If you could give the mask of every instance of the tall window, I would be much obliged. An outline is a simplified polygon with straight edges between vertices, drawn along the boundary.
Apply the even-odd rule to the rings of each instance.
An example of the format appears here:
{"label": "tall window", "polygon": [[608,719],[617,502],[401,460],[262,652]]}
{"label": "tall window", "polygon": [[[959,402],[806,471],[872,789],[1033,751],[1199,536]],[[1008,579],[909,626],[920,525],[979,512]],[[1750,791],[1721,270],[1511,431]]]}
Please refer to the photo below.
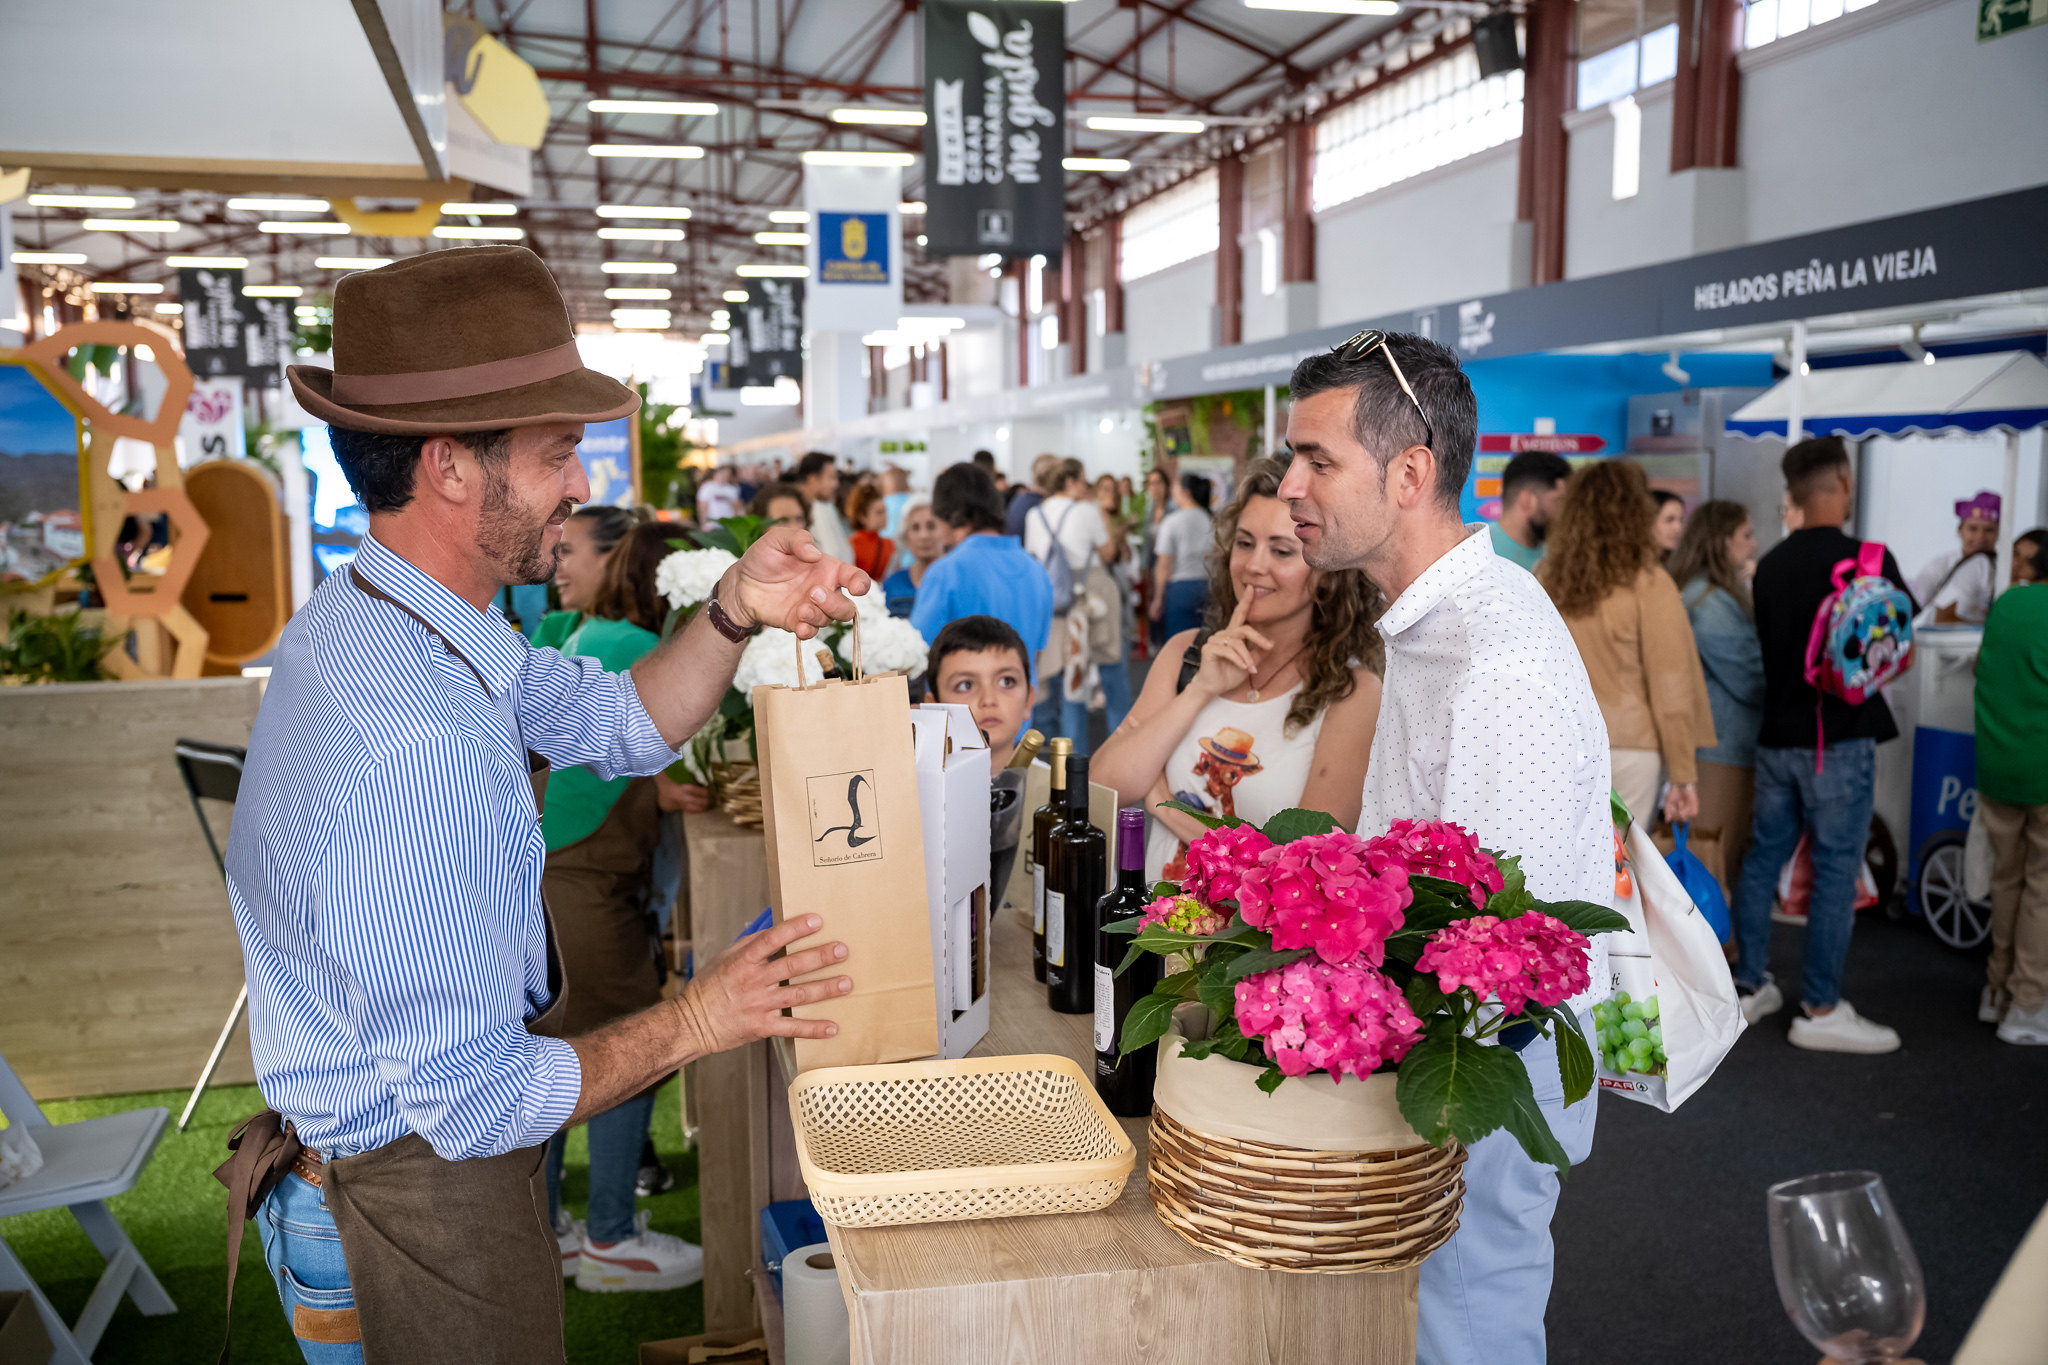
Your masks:
{"label": "tall window", "polygon": [[1577,108],[1593,109],[1674,77],[1677,69],[1678,33],[1675,0],[1581,0],[1578,9],[1579,50],[1581,54],[1577,75]]}
{"label": "tall window", "polygon": [[1744,40],[1746,48],[1755,48],[1868,6],[1878,0],[1749,0],[1746,6]]}
{"label": "tall window", "polygon": [[1481,79],[1475,54],[1469,47],[1408,75],[1385,83],[1318,121],[1312,189],[1313,209],[1318,212],[1513,139],[1520,134],[1523,117],[1523,73],[1518,71]]}
{"label": "tall window", "polygon": [[1120,279],[1127,283],[1217,250],[1220,238],[1218,174],[1209,169],[1130,209],[1123,217]]}

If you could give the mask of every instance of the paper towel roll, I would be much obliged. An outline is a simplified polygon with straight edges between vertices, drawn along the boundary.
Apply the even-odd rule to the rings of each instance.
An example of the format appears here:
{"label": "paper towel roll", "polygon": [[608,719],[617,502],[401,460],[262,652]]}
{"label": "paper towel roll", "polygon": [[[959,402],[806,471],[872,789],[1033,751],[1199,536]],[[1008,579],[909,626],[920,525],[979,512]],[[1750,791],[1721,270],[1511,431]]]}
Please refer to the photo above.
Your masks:
{"label": "paper towel roll", "polygon": [[786,1365],[850,1365],[850,1341],[848,1316],[829,1243],[819,1243],[792,1250],[781,1264]]}

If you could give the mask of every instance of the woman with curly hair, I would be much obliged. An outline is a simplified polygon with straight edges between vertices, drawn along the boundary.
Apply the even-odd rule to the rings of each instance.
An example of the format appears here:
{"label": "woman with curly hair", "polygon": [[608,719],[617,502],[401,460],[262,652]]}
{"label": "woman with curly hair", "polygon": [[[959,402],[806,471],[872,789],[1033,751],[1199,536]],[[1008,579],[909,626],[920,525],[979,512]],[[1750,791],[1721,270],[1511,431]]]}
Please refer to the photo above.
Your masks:
{"label": "woman with curly hair", "polygon": [[1652,529],[1656,510],[1642,469],[1626,460],[1611,460],[1585,465],[1571,476],[1548,537],[1548,552],[1536,573],[1575,638],[1608,730],[1615,791],[1644,826],[1654,823],[1656,796],[1667,774],[1670,784],[1662,814],[1673,823],[1691,820],[1698,812],[1696,750],[1716,744],[1714,724],[1694,637],[1676,585],[1661,565]]}
{"label": "woman with curly hair", "polygon": [[1207,630],[1184,629],[1168,639],[1134,707],[1095,758],[1091,779],[1118,789],[1120,803],[1145,805],[1151,817],[1147,849],[1148,879],[1179,876],[1188,843],[1204,832],[1196,821],[1157,805],[1172,798],[1214,815],[1260,822],[1291,806],[1327,811],[1346,829],[1356,823],[1381,695],[1382,645],[1373,624],[1385,603],[1360,571],[1320,572],[1306,565],[1287,505],[1276,495],[1286,462],[1266,457],[1249,465],[1234,501],[1216,517],[1213,545],[1207,556]]}

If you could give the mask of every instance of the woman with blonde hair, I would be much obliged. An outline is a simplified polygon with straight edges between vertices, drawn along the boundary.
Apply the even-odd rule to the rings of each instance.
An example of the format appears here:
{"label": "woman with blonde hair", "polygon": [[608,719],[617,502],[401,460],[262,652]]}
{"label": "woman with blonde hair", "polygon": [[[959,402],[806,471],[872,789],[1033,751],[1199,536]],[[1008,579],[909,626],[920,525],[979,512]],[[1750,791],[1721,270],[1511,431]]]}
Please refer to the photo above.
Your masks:
{"label": "woman with blonde hair", "polygon": [[1199,810],[1258,823],[1291,806],[1327,811],[1346,829],[1356,824],[1380,700],[1381,642],[1373,624],[1385,603],[1359,570],[1324,572],[1308,567],[1287,506],[1277,495],[1286,462],[1266,457],[1249,465],[1234,501],[1216,517],[1213,548],[1208,555],[1208,629],[1180,631],[1168,639],[1127,719],[1096,755],[1090,778],[1117,789],[1121,803],[1145,805],[1149,816],[1147,878],[1177,876],[1188,844],[1203,831],[1196,821],[1157,804],[1175,798]]}
{"label": "woman with blonde hair", "polygon": [[1691,820],[1698,812],[1697,749],[1716,744],[1716,731],[1693,634],[1676,585],[1661,565],[1652,530],[1656,509],[1642,469],[1624,459],[1584,465],[1571,476],[1547,539],[1548,550],[1536,573],[1575,638],[1608,730],[1615,791],[1645,828],[1656,820],[1656,796],[1666,775],[1671,784],[1661,813],[1673,823]]}

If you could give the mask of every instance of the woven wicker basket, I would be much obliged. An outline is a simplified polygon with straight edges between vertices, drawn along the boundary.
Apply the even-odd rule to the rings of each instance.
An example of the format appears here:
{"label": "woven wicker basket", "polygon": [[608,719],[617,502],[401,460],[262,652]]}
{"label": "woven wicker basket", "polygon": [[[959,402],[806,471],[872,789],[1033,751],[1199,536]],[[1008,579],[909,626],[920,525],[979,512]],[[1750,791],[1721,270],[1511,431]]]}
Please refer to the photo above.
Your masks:
{"label": "woven wicker basket", "polygon": [[799,1076],[789,1090],[799,1163],[818,1215],[837,1226],[858,1227],[1090,1211],[1115,1201],[1135,1163],[1135,1149],[1075,1062],[1056,1055],[1017,1056],[818,1069]]}
{"label": "woven wicker basket", "polygon": [[[1244,1266],[1300,1273],[1340,1274],[1395,1271],[1418,1264],[1455,1232],[1462,1202],[1464,1150],[1455,1143],[1446,1151],[1424,1142],[1398,1114],[1390,1075],[1334,1084],[1328,1076],[1292,1078],[1270,1097],[1256,1090],[1257,1069],[1217,1056],[1193,1061],[1179,1055],[1184,1038],[1178,1026],[1160,1042],[1159,1080],[1150,1131],[1148,1191],[1161,1220],[1192,1244]],[[1309,1148],[1278,1140],[1281,1136],[1326,1144]],[[1194,1023],[1194,1012],[1184,1011],[1176,1023]]]}
{"label": "woven wicker basket", "polygon": [[764,823],[759,767],[751,762],[720,762],[712,765],[712,780],[715,798],[721,808],[736,824],[746,828],[760,828]]}

